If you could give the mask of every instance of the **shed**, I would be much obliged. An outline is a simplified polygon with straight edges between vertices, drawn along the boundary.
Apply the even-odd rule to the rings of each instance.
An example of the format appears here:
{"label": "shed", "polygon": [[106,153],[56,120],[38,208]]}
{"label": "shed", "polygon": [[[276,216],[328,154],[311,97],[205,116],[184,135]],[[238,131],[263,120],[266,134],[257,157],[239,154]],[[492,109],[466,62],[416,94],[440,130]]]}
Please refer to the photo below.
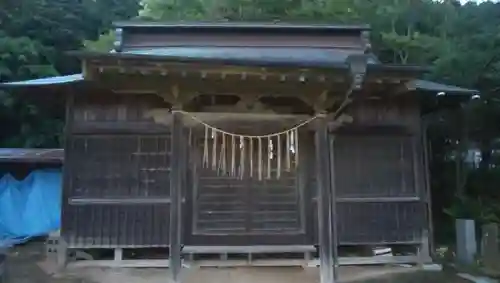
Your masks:
{"label": "shed", "polygon": [[62,168],[62,165],[64,157],[64,149],[55,149],[19,148],[0,148],[0,176],[7,173],[11,174],[20,180],[33,171],[39,169],[58,168]]}

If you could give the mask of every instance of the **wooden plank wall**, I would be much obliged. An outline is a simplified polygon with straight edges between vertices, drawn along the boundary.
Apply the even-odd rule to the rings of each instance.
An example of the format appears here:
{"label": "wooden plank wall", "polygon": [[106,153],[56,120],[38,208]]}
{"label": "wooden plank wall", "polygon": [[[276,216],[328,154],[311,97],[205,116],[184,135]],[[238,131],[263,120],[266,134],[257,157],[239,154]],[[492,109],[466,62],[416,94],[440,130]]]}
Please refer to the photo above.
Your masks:
{"label": "wooden plank wall", "polygon": [[[424,167],[420,128],[420,118],[418,104],[414,101],[366,100],[356,104],[349,110],[354,122],[331,134],[332,152],[331,156],[334,161],[333,182],[335,186],[336,211],[335,213],[337,221],[336,230],[339,245],[374,245],[381,244],[418,243],[423,230],[426,226]],[[315,214],[314,221],[317,228],[317,220]],[[313,197],[314,208],[316,202]],[[316,184],[313,179],[312,186]]]}
{"label": "wooden plank wall", "polygon": [[[71,246],[86,247],[142,247],[167,246],[169,239],[169,206],[170,134],[168,127],[156,123],[145,115],[150,109],[169,106],[155,95],[120,95],[95,93],[86,97],[76,97],[65,165],[68,182],[65,186],[65,199],[63,205],[63,234]],[[422,151],[418,110],[413,102],[391,103],[371,100],[350,109],[355,121],[336,133],[333,144],[333,156],[335,161],[336,211],[338,237],[341,245],[417,242],[425,225],[425,213]],[[187,181],[183,218],[187,244],[238,244],[312,244],[317,233],[316,191],[312,132],[303,132],[301,136],[301,160],[298,171],[283,174],[280,180],[241,180],[237,178],[217,175],[210,169],[201,169],[199,149],[192,148],[188,151],[199,154],[191,156]]]}
{"label": "wooden plank wall", "polygon": [[63,217],[62,234],[68,241],[70,246],[87,247],[144,247],[168,245],[169,209],[170,134],[167,127],[158,125],[144,115],[147,110],[156,107],[166,106],[156,96],[118,95],[111,93],[93,93],[86,96],[75,97],[71,129],[67,150],[66,171],[69,181],[64,189],[66,198],[63,204]]}

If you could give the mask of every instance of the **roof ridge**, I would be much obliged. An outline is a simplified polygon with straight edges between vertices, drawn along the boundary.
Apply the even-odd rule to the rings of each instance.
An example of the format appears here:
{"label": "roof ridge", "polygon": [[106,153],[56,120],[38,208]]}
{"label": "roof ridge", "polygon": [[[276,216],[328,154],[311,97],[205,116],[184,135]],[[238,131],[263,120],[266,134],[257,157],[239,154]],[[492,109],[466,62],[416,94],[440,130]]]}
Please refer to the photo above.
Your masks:
{"label": "roof ridge", "polygon": [[230,21],[184,21],[172,22],[150,21],[118,21],[113,23],[113,26],[117,28],[159,28],[168,29],[175,28],[198,29],[198,28],[205,29],[273,29],[280,30],[278,29],[313,30],[315,29],[320,30],[343,31],[361,31],[372,30],[369,24],[335,24],[317,23],[295,22],[286,22],[276,21],[272,22]]}

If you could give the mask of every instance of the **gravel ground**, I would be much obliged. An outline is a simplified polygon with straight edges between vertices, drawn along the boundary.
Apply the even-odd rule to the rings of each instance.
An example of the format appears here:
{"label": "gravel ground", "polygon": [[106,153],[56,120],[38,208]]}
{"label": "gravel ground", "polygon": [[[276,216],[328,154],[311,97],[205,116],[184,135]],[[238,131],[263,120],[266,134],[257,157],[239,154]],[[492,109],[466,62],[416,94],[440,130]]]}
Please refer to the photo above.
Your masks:
{"label": "gravel ground", "polygon": [[[43,242],[32,242],[27,244],[13,248],[10,253],[7,263],[7,283],[114,283],[118,282],[137,283],[145,283],[168,282],[167,270],[163,269],[87,269],[79,271],[74,270],[58,276],[51,276],[47,274],[39,267],[38,263],[43,261]],[[319,282],[318,270],[313,268],[304,270],[299,268],[283,269],[262,268],[260,269],[197,269],[187,271],[184,282],[195,283],[201,282],[208,283],[215,282],[219,283],[228,282],[271,282],[275,283],[284,282],[288,283],[303,282]],[[440,272],[428,272],[408,270],[402,272],[396,268],[386,268],[388,275],[379,275],[385,267],[349,267],[342,270],[340,274],[344,279],[350,276],[354,276],[347,282],[359,283],[471,283],[450,273]],[[371,274],[377,274],[377,279],[369,279]],[[362,273],[368,275],[364,277],[358,275]]]}

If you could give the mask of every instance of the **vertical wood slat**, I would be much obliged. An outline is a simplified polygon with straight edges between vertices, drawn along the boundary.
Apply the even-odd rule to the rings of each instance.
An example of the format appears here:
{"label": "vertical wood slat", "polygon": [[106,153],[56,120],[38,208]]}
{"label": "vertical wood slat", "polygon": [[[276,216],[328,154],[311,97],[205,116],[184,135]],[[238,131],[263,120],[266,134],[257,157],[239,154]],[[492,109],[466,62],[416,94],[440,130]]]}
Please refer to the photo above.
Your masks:
{"label": "vertical wood slat", "polygon": [[180,281],[179,276],[182,268],[181,259],[181,221],[182,181],[182,146],[182,117],[180,112],[173,112],[172,133],[171,167],[170,190],[171,201],[170,212],[170,249],[169,247],[170,255],[169,257],[170,261],[170,268],[172,276],[172,282],[176,283]]}
{"label": "vertical wood slat", "polygon": [[364,197],[395,197],[418,196],[418,188],[415,187],[414,162],[412,144],[413,137],[401,136],[384,137],[380,135],[365,135],[355,136],[343,135],[338,137],[334,150],[338,161],[341,166],[337,167],[338,177],[336,181],[338,188],[337,194],[339,198]]}
{"label": "vertical wood slat", "polygon": [[[336,180],[331,181],[337,186],[331,190],[336,191],[336,207],[333,221],[337,223],[332,231],[333,241],[341,245],[357,245],[385,243],[418,243],[424,227],[424,214],[420,192],[422,188],[415,188],[415,175],[414,167],[418,165],[419,176],[423,171],[422,164],[414,165],[414,153],[412,149],[412,142],[415,137],[397,135],[384,138],[384,142],[379,141],[375,144],[370,145],[371,137],[378,137],[381,135],[347,135],[343,133],[336,136],[331,154],[335,160],[334,168]],[[386,156],[382,161],[386,163],[387,169],[376,171],[366,158],[372,156],[364,152],[377,150],[382,152],[390,145],[397,145],[397,149],[391,151],[398,156]],[[386,178],[374,178],[378,173],[390,172],[394,175],[404,170],[408,184],[406,192],[399,184],[396,190],[384,190],[385,184],[390,184]],[[363,177],[373,179],[375,192],[365,190],[356,182]],[[313,217],[315,240],[318,244],[318,219]],[[404,156],[405,166],[401,169],[401,146],[404,142]],[[313,196],[312,206],[317,207],[318,198]],[[310,183],[314,188],[317,184],[315,178],[311,178]],[[352,156],[355,150],[360,150],[357,158]],[[356,167],[360,168],[362,175],[354,172]],[[381,154],[373,156],[373,158],[380,158]],[[418,187],[424,186],[423,179]],[[399,181],[399,177],[393,181]],[[334,240],[336,235],[338,240]]]}
{"label": "vertical wood slat", "polygon": [[328,176],[330,172],[329,169],[329,155],[327,153],[329,149],[327,124],[324,117],[321,117],[317,119],[315,138],[316,166],[317,182],[318,212],[319,246],[320,268],[320,283],[330,283],[335,282],[335,273],[333,249],[332,228],[333,224],[332,213],[332,196],[330,188],[330,184]]}
{"label": "vertical wood slat", "polygon": [[[65,228],[65,235],[75,240],[70,241],[69,245],[88,248],[97,247],[107,247],[111,248],[118,247],[168,247],[169,239],[169,205],[165,204],[137,205],[130,205],[113,204],[109,205],[93,205],[67,206],[63,212],[72,218],[72,219]],[[153,240],[149,235],[154,235]]]}

